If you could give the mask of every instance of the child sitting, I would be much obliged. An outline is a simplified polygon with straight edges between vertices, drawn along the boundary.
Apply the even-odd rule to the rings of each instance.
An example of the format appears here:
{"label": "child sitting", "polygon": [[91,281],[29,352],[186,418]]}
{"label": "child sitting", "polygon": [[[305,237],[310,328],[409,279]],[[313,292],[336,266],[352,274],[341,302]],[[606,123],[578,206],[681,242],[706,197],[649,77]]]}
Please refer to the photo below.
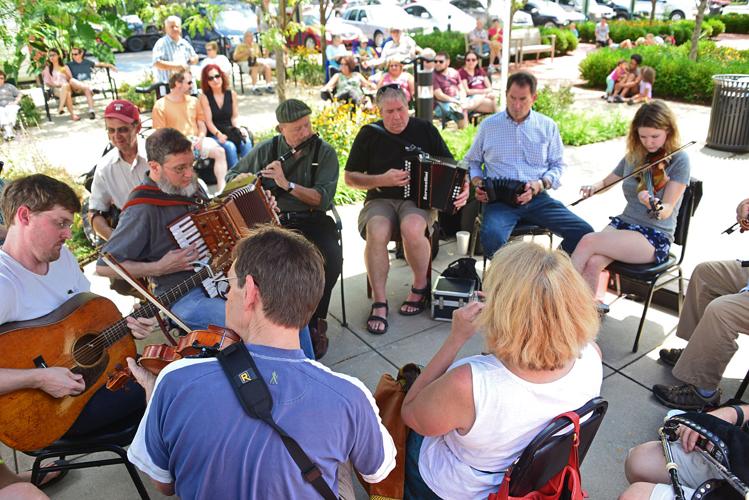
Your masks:
{"label": "child sitting", "polygon": [[635,96],[628,100],[628,104],[647,103],[652,99],[652,88],[655,78],[655,70],[651,67],[642,67],[642,78],[639,84],[639,92]]}
{"label": "child sitting", "polygon": [[606,92],[604,96],[601,97],[606,100],[613,92],[615,83],[623,76],[625,76],[627,72],[627,63],[626,59],[620,59],[617,63],[616,67],[612,71],[606,78]]}

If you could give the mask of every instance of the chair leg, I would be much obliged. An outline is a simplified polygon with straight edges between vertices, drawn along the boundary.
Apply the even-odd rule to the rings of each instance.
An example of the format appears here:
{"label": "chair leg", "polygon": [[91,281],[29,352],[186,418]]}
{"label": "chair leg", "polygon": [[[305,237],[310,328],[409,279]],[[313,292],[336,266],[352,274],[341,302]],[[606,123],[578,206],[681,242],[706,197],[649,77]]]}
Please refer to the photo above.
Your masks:
{"label": "chair leg", "polygon": [[683,287],[684,289],[683,282],[683,273],[680,267],[678,270],[678,284],[679,292],[677,302],[677,311],[679,318],[681,315],[683,304],[684,292]]}
{"label": "chair leg", "polygon": [[749,385],[749,371],[747,371],[747,373],[745,377],[739,387],[735,396],[734,395],[734,399],[741,400],[746,390]]}
{"label": "chair leg", "polygon": [[652,300],[654,294],[655,286],[655,280],[650,285],[649,289],[648,296],[645,302],[643,312],[638,328],[635,340],[633,345],[632,352],[635,353],[638,351],[639,342],[647,312]]}
{"label": "chair leg", "polygon": [[341,264],[342,269],[339,277],[341,298],[342,321],[341,326],[346,327],[347,325],[346,309],[345,302],[344,284],[343,267],[343,254],[344,256],[343,247],[343,241],[341,232],[339,229],[338,233],[339,245],[340,246],[342,259]]}

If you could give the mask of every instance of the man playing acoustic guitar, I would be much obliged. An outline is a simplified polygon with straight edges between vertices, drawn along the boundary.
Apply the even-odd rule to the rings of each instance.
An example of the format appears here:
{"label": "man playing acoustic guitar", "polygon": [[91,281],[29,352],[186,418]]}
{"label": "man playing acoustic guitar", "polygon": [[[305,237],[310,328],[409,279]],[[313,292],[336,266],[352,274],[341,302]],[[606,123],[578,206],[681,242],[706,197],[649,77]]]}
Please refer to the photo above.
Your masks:
{"label": "man playing acoustic guitar", "polygon": [[[0,322],[0,326],[10,322],[31,320],[47,315],[76,294],[89,291],[90,284],[81,271],[75,258],[63,243],[70,238],[74,214],[80,211],[80,203],[74,191],[64,183],[42,174],[36,174],[13,181],[6,186],[2,198],[2,209],[8,225],[7,237],[0,251]],[[29,369],[0,368],[0,395],[23,389],[40,389],[55,398],[79,395],[85,388],[83,376],[63,367],[44,367]],[[66,435],[70,436],[89,433],[125,417],[143,406],[143,391],[134,383],[131,390],[114,392],[102,389],[95,393]],[[156,324],[153,318],[127,318],[127,324],[136,339],[146,338]]]}

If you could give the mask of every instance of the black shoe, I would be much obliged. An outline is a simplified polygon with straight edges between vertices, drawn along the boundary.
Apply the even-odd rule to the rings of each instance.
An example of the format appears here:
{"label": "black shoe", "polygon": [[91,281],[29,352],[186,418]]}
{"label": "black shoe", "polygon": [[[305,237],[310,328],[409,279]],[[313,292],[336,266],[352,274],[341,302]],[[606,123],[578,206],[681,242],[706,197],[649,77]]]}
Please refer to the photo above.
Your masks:
{"label": "black shoe", "polygon": [[88,115],[91,120],[95,119],[95,112],[93,111],[89,111]]}
{"label": "black shoe", "polygon": [[659,352],[659,357],[662,362],[667,365],[673,367],[676,363],[680,357],[684,349],[661,349]]}
{"label": "black shoe", "polygon": [[309,325],[310,333],[315,359],[318,360],[322,358],[327,352],[329,344],[329,340],[326,334],[328,326],[326,320],[318,318],[315,326]]}
{"label": "black shoe", "polygon": [[658,400],[663,404],[669,407],[688,411],[693,410],[701,410],[707,407],[715,407],[719,406],[721,397],[721,392],[719,388],[713,396],[707,397],[701,396],[695,386],[687,384],[676,386],[670,386],[657,384],[653,386],[653,393]]}

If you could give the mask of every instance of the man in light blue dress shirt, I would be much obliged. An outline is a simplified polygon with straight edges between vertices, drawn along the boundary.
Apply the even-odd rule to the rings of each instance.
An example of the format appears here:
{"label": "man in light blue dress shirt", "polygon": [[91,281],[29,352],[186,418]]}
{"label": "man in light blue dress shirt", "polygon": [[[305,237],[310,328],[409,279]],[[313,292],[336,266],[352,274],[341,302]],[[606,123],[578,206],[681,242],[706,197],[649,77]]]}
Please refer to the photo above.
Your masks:
{"label": "man in light blue dress shirt", "polygon": [[[556,124],[549,118],[530,109],[537,98],[535,77],[526,71],[511,74],[507,82],[507,109],[488,118],[482,122],[472,145],[465,158],[469,165],[471,181],[476,188],[476,199],[485,204],[481,233],[481,241],[486,256],[491,258],[496,250],[506,243],[518,221],[547,228],[564,238],[561,247],[571,255],[582,235],[593,231],[591,226],[546,193],[547,189],[559,187],[564,167],[562,142]],[[486,192],[481,187],[485,178],[505,178],[526,183],[524,192],[517,196],[515,206],[499,201],[488,203]]]}
{"label": "man in light blue dress shirt", "polygon": [[165,35],[156,42],[152,51],[152,60],[154,81],[159,82],[168,82],[170,75],[177,72],[190,70],[190,65],[194,65],[198,63],[198,57],[192,45],[185,39],[181,36],[182,23],[180,18],[176,16],[169,16],[165,21]]}

